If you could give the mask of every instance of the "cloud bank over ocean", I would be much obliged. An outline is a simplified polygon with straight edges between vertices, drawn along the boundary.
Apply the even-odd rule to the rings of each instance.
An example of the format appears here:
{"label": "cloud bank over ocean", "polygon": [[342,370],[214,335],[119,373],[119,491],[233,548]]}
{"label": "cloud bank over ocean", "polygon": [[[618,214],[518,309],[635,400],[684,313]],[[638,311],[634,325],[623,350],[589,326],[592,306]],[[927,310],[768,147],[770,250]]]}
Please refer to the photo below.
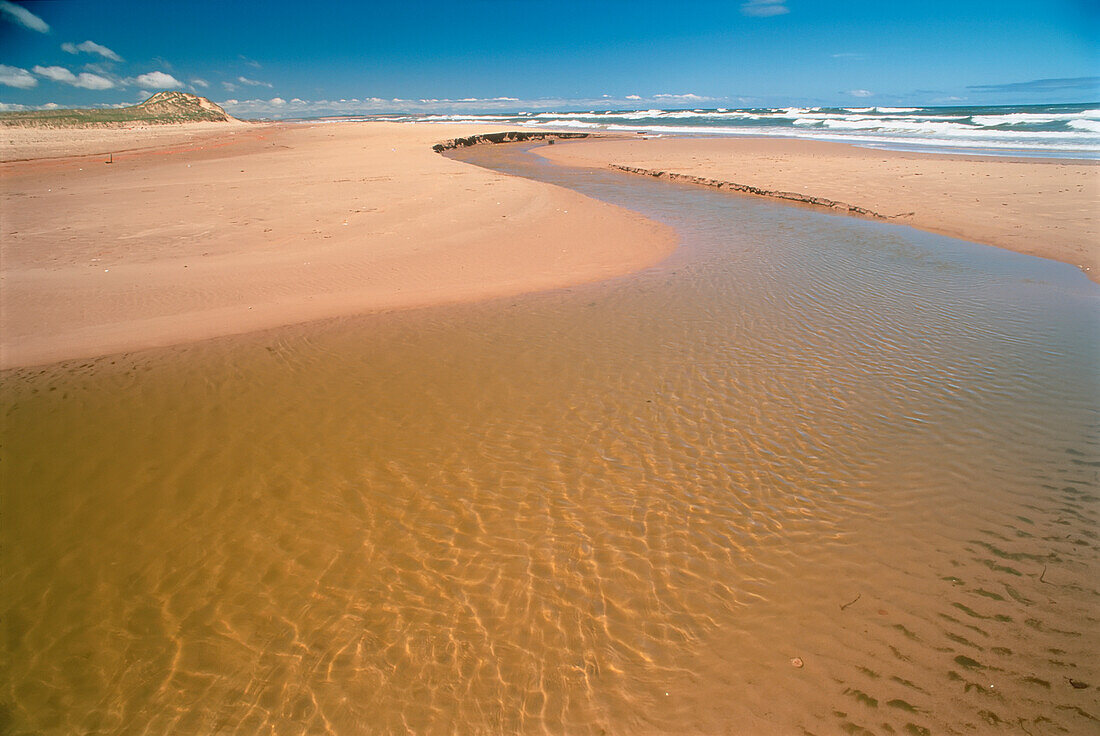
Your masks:
{"label": "cloud bank over ocean", "polygon": [[304,100],[299,98],[247,99],[232,98],[219,101],[221,106],[236,115],[248,117],[303,117],[403,113],[484,113],[498,111],[502,112],[630,108],[647,105],[657,107],[710,105],[733,101],[729,98],[718,98],[688,93],[661,93],[647,96],[635,95],[616,97],[609,95],[592,98],[551,98],[523,99],[508,96],[486,97],[464,97],[455,99],[423,98],[416,99],[369,97],[328,100]]}

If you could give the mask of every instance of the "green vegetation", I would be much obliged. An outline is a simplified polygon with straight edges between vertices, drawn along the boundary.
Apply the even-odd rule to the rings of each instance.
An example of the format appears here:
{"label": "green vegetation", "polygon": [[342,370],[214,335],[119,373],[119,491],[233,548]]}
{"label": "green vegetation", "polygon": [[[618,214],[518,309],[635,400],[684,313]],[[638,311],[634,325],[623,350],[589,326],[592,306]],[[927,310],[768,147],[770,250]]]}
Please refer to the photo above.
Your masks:
{"label": "green vegetation", "polygon": [[233,120],[221,107],[203,97],[180,92],[159,92],[138,105],[119,108],[89,109],[57,109],[0,113],[0,125],[57,128],[99,126],[118,127],[129,123],[148,124],[168,124],[198,122],[224,122]]}

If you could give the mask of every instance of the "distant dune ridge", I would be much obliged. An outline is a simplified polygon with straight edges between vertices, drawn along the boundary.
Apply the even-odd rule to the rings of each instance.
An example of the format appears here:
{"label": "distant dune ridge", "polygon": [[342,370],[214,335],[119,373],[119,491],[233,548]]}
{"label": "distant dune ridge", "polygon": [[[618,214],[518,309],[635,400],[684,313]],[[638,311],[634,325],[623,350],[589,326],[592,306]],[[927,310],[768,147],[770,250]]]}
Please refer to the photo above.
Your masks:
{"label": "distant dune ridge", "polygon": [[178,91],[165,91],[156,93],[140,104],[121,108],[81,109],[64,109],[11,112],[0,114],[0,124],[7,126],[63,128],[80,127],[116,127],[128,124],[157,125],[202,122],[239,122],[222,108],[204,97]]}

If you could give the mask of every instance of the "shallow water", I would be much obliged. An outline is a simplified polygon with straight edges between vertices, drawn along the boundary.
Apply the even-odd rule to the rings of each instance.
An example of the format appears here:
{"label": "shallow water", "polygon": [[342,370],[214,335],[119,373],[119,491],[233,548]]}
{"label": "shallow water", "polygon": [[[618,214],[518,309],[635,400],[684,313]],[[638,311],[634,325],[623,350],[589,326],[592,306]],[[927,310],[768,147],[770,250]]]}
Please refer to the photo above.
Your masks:
{"label": "shallow water", "polygon": [[771,732],[856,733],[1091,732],[1099,726],[1097,527],[1100,462],[1097,288],[1071,267],[897,227],[627,175],[557,169],[510,146],[462,152],[488,165],[560,182],[673,224],[684,243],[666,263],[629,278],[521,298],[340,320],[182,347],[4,374],[2,695],[12,733],[414,732],[507,733]]}

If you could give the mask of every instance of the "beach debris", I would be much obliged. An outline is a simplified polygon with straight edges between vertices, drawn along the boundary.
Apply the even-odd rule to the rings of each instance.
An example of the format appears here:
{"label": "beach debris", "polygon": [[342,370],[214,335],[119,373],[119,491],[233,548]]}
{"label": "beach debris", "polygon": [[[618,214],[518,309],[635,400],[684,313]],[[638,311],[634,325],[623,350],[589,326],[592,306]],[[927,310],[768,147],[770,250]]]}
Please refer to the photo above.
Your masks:
{"label": "beach debris", "polygon": [[804,668],[804,661],[799,657],[794,657],[790,659],[790,663],[793,667],[798,668]]}
{"label": "beach debris", "polygon": [[824,198],[793,192],[775,191],[733,182],[723,181],[673,172],[635,167],[611,163],[610,168],[628,173],[650,176],[656,178],[666,178],[671,181],[680,181],[725,190],[766,197],[793,201],[832,209],[838,211],[889,221],[891,217],[857,206]]}
{"label": "beach debris", "polygon": [[1074,689],[1086,689],[1089,687],[1088,683],[1070,678],[1068,677],[1066,678],[1069,683]]}
{"label": "beach debris", "polygon": [[860,592],[853,600],[845,604],[840,605],[840,608],[842,611],[846,609],[857,602],[862,597]]}
{"label": "beach debris", "polygon": [[519,131],[492,133],[448,140],[432,145],[432,150],[439,153],[455,148],[471,146],[484,143],[506,143],[528,141],[562,139],[576,139],[589,137],[590,133],[572,133],[564,132],[554,133]]}

